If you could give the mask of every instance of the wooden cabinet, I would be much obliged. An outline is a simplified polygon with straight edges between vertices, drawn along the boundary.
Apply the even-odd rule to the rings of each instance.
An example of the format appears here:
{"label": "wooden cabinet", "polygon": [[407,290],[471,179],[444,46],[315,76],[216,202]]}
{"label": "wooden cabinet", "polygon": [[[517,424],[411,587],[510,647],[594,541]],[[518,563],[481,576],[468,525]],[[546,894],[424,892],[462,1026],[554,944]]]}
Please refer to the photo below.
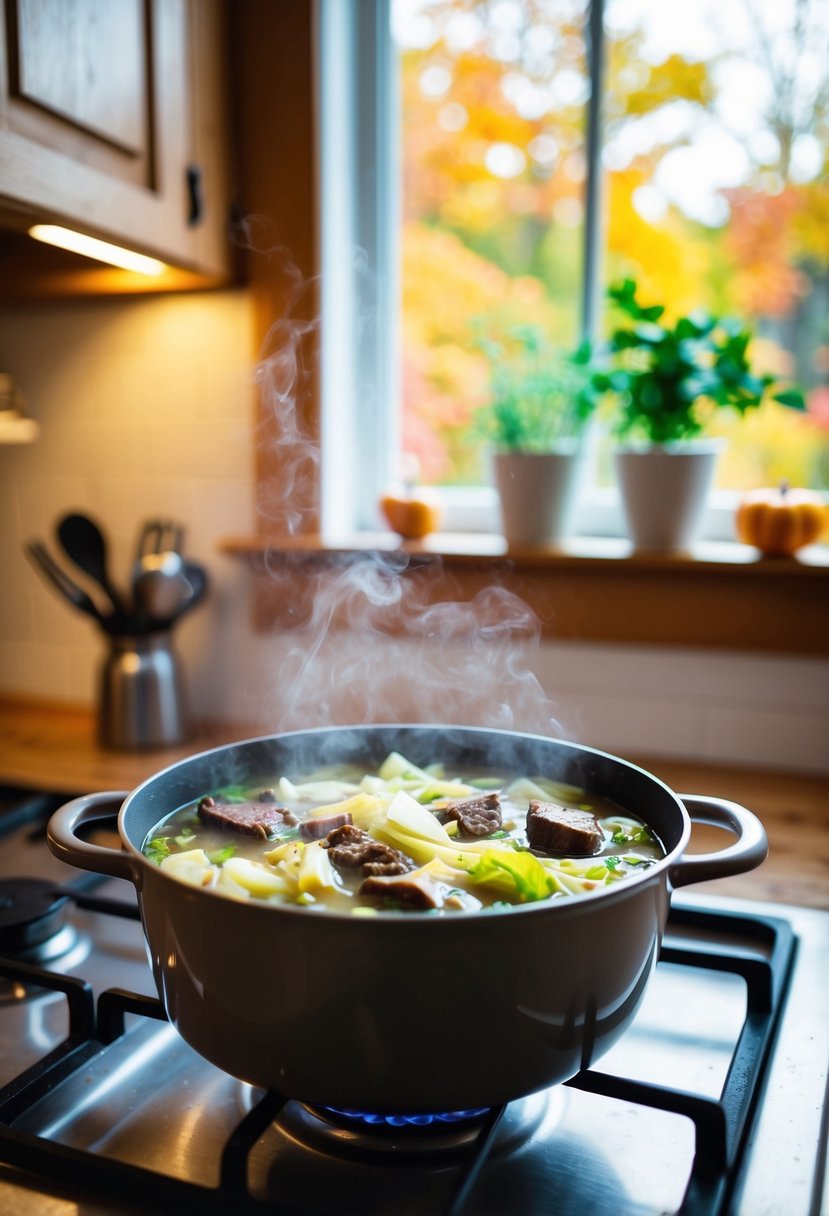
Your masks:
{"label": "wooden cabinet", "polygon": [[[229,277],[227,141],[225,131],[228,108],[225,63],[224,9],[222,0],[2,0],[5,15],[0,37],[0,220],[5,234],[0,246],[0,265],[20,257],[22,245],[31,266],[45,255],[33,253],[31,239],[20,236],[33,221],[60,223],[152,255],[204,282],[225,282]],[[83,264],[76,258],[62,265],[83,271]]]}

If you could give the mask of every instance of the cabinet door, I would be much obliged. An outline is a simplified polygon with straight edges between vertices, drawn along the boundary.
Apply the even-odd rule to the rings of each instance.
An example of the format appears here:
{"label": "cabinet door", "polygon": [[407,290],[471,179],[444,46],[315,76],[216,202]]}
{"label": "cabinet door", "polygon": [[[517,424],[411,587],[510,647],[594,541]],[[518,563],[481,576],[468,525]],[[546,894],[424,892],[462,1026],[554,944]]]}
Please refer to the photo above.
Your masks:
{"label": "cabinet door", "polygon": [[32,219],[52,219],[145,251],[180,266],[221,277],[227,272],[223,129],[225,97],[221,76],[221,7],[215,0],[4,0],[5,20],[0,51],[0,198]]}

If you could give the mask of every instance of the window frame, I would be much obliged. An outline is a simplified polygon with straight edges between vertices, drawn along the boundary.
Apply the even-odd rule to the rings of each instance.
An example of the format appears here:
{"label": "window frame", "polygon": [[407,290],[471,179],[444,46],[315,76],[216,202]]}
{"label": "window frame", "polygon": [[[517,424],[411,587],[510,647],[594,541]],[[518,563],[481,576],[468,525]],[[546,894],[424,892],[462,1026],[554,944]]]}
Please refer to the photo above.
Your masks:
{"label": "window frame", "polygon": [[[321,531],[324,536],[373,532],[381,525],[378,501],[400,478],[400,272],[399,260],[400,174],[397,52],[391,35],[391,0],[317,0],[317,129],[321,282]],[[580,336],[596,339],[603,293],[604,227],[604,170],[602,164],[602,107],[605,63],[604,0],[587,0],[584,25],[590,88],[586,109],[586,162],[580,310]],[[442,531],[457,533],[500,532],[497,495],[493,485],[433,488],[442,505]],[[588,476],[575,521],[574,536],[620,537],[626,534],[617,487],[601,487]],[[733,540],[733,515],[740,492],[720,490],[711,493],[702,522],[702,540]]]}

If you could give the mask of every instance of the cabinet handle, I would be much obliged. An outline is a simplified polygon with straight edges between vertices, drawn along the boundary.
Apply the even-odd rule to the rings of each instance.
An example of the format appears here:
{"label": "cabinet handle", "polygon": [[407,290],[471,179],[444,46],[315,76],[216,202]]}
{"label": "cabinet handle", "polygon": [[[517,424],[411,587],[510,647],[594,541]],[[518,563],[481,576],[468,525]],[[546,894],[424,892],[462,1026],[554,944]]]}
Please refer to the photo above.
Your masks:
{"label": "cabinet handle", "polygon": [[202,169],[196,165],[189,165],[186,170],[186,176],[189,208],[187,223],[191,228],[201,223],[204,215],[204,209],[202,187]]}

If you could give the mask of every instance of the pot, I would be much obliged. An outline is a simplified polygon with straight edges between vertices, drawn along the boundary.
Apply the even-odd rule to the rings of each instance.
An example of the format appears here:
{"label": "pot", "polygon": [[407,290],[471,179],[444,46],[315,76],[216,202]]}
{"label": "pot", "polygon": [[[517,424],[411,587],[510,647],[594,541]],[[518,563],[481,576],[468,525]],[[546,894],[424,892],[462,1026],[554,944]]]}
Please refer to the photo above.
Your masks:
{"label": "pot", "polygon": [[722,446],[719,440],[707,441],[698,440],[643,448],[619,448],[614,453],[614,464],[628,534],[637,550],[673,553],[685,550],[696,540]]}
{"label": "pot", "polygon": [[492,454],[494,478],[498,494],[503,535],[510,546],[529,545],[556,545],[568,536],[583,472],[583,450],[576,442],[561,441],[556,450],[543,452],[525,451],[497,451]]}
{"label": "pot", "polygon": [[[658,779],[629,762],[589,748],[542,737],[468,727],[364,726],[304,731],[244,741],[185,758],[131,791],[99,793],[75,799],[54,814],[47,829],[50,848],[62,861],[135,883],[149,959],[165,1012],[188,1044],[218,1068],[243,1080],[308,1103],[386,1113],[464,1110],[506,1102],[568,1079],[597,1060],[624,1032],[641,1002],[659,952],[672,888],[754,868],[766,855],[766,835],[758,820],[746,809],[717,799],[678,796]],[[647,822],[667,851],[663,860],[609,888],[498,912],[483,911],[444,916],[383,912],[371,917],[235,901],[210,890],[187,885],[166,874],[140,852],[147,834],[171,811],[224,784],[305,773],[326,763],[352,762],[374,768],[393,749],[420,765],[442,759],[448,771],[487,767],[560,780],[606,797]],[[685,857],[693,820],[729,828],[739,839],[720,853]],[[86,842],[80,830],[92,821],[112,816],[118,806],[121,851]]]}

